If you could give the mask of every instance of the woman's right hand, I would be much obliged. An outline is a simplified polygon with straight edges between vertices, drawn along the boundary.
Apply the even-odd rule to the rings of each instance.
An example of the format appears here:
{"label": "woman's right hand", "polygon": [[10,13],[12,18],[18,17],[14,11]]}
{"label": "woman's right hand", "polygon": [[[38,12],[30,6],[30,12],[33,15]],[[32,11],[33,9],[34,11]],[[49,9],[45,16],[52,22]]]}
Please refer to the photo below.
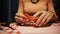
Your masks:
{"label": "woman's right hand", "polygon": [[23,25],[21,24],[26,25],[34,25],[34,23],[30,23],[28,16],[29,18],[29,16],[25,14],[21,14],[20,12],[20,14],[16,13],[15,19],[17,23]]}
{"label": "woman's right hand", "polygon": [[20,24],[20,23],[24,23],[26,21],[21,17],[25,17],[24,14],[20,13],[16,13],[16,14],[15,18],[16,22]]}

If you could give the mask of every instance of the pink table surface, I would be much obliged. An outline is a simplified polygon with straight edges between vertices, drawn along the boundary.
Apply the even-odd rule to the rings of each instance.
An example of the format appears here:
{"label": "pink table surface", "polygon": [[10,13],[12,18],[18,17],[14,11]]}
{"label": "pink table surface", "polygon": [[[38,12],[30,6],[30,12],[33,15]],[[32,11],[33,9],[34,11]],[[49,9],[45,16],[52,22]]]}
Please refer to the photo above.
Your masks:
{"label": "pink table surface", "polygon": [[[56,22],[58,23],[54,23],[47,27],[42,27],[36,28],[28,26],[18,26],[17,28],[18,32],[19,30],[21,34],[60,34],[60,22]],[[2,33],[0,31],[0,34],[3,34],[3,33],[6,34],[4,32]]]}
{"label": "pink table surface", "polygon": [[17,28],[21,33],[22,34],[60,34],[60,22],[56,23],[54,23],[47,27],[41,27],[37,28],[26,26],[18,26]]}

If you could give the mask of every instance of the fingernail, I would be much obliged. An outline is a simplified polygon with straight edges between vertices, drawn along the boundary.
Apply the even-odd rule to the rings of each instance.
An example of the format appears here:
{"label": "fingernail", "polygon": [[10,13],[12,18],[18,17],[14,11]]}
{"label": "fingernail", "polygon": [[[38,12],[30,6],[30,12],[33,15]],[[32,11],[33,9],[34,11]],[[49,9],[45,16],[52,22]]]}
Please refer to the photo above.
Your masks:
{"label": "fingernail", "polygon": [[31,23],[27,23],[25,24],[29,24]]}
{"label": "fingernail", "polygon": [[9,30],[9,28],[7,27],[5,27],[4,30]]}
{"label": "fingernail", "polygon": [[41,26],[40,24],[39,26]]}
{"label": "fingernail", "polygon": [[10,27],[14,26],[14,24],[10,24]]}
{"label": "fingernail", "polygon": [[39,25],[35,23],[34,23],[35,26]]}
{"label": "fingernail", "polygon": [[23,23],[20,25],[25,25]]}
{"label": "fingernail", "polygon": [[17,27],[16,25],[11,27],[14,29],[18,28]]}

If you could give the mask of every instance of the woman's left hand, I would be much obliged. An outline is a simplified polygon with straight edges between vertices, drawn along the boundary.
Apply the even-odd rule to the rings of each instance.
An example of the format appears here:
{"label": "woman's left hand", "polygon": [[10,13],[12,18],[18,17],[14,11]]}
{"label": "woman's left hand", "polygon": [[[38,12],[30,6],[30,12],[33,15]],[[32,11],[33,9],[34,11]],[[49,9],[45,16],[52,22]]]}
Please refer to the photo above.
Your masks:
{"label": "woman's left hand", "polygon": [[52,18],[54,14],[54,13],[46,11],[39,11],[32,16],[37,17],[38,17],[38,18],[35,25],[40,26],[42,26],[48,23]]}

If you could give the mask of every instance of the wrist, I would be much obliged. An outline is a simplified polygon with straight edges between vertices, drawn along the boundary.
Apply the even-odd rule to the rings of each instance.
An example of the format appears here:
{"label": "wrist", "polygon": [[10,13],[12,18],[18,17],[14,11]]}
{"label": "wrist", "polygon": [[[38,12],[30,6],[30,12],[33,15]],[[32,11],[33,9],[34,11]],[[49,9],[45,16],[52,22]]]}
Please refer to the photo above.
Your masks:
{"label": "wrist", "polygon": [[55,14],[54,14],[51,20],[52,21],[57,21],[58,20],[58,16]]}
{"label": "wrist", "polygon": [[55,12],[49,11],[50,14],[53,15],[50,21],[53,22],[57,21],[58,19],[58,17]]}
{"label": "wrist", "polygon": [[16,16],[20,17],[24,16],[23,13],[16,13]]}

